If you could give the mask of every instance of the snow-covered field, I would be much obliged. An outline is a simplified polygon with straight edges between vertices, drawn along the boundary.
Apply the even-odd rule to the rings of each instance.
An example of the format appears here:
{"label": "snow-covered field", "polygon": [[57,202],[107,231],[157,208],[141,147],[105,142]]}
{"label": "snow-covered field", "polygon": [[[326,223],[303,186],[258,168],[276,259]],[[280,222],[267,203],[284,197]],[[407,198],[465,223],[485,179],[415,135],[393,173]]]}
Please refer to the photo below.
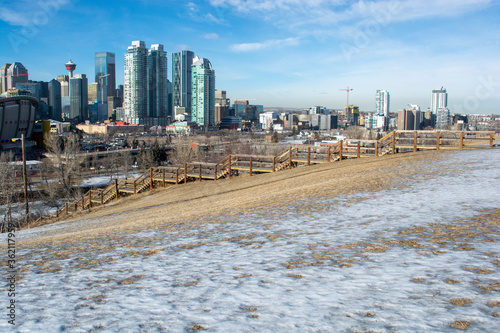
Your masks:
{"label": "snow-covered field", "polygon": [[[334,197],[306,199],[268,210],[257,210],[248,214],[208,217],[198,228],[181,228],[168,231],[151,229],[127,236],[134,246],[98,247],[89,246],[85,252],[74,253],[69,249],[59,249],[55,255],[49,243],[45,248],[20,249],[19,265],[29,266],[18,274],[23,278],[17,282],[15,328],[8,324],[5,314],[0,321],[0,331],[39,332],[77,332],[100,331],[123,332],[188,332],[194,330],[214,332],[456,332],[461,326],[471,332],[496,332],[500,326],[499,212],[500,208],[500,149],[451,152],[445,158],[434,161],[432,175],[418,174],[389,189]],[[59,228],[61,223],[40,228],[17,232],[18,239],[35,239],[41,231]],[[2,310],[8,300],[5,288],[2,284]],[[7,275],[3,266],[2,277]]]}

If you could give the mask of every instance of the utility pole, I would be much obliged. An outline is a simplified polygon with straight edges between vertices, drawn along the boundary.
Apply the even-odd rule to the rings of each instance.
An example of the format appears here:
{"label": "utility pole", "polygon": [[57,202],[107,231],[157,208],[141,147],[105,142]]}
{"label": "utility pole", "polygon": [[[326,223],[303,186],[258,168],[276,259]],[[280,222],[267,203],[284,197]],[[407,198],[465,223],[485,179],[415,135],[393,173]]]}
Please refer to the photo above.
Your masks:
{"label": "utility pole", "polygon": [[21,140],[22,152],[22,167],[24,191],[25,205],[25,225],[27,225],[29,218],[29,210],[28,189],[28,178],[26,164],[25,138],[24,134],[21,134],[21,138],[22,139],[16,138],[12,138],[11,141],[13,142],[17,142]]}
{"label": "utility pole", "polygon": [[24,187],[25,207],[25,225],[27,225],[29,217],[29,202],[28,197],[27,176],[26,160],[25,143],[25,139],[24,134],[21,134],[22,147],[22,151],[23,171],[23,179]]}

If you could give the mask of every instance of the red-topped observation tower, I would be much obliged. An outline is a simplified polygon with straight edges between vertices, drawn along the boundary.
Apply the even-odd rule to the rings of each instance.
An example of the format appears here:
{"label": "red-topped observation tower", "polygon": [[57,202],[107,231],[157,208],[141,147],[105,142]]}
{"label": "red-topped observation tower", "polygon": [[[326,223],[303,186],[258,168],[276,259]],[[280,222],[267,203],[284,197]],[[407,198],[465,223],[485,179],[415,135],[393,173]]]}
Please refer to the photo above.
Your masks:
{"label": "red-topped observation tower", "polygon": [[71,61],[71,58],[68,63],[65,64],[66,68],[69,72],[69,78],[72,78],[73,76],[73,72],[76,68],[76,64]]}

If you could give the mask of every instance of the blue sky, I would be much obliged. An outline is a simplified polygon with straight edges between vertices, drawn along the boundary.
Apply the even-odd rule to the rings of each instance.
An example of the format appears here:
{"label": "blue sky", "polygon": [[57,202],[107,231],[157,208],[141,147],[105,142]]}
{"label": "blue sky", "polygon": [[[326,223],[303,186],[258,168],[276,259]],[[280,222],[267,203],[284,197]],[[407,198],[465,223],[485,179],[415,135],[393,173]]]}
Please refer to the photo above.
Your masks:
{"label": "blue sky", "polygon": [[346,102],[346,93],[339,90],[348,86],[354,89],[350,95],[350,103],[360,106],[361,110],[370,111],[375,108],[375,90],[386,89],[391,93],[391,111],[396,111],[409,103],[418,104],[425,110],[430,104],[430,91],[443,85],[449,93],[449,107],[453,113],[500,113],[500,0],[443,0],[427,1],[407,0],[367,1],[319,0],[218,0],[191,1],[171,0],[74,1],[70,0],[0,0],[0,63],[19,61],[27,67],[33,80],[48,80],[66,72],[64,65],[70,58],[77,64],[76,72],[94,78],[94,53],[105,51],[117,53],[117,83],[123,83],[123,55],[132,40],[144,40],[148,46],[159,43],[164,45],[169,57],[169,77],[171,77],[171,53],[186,49],[210,60],[216,72],[216,89],[226,90],[230,100],[245,99],[264,106],[307,107],[319,105],[329,108],[342,108]]}

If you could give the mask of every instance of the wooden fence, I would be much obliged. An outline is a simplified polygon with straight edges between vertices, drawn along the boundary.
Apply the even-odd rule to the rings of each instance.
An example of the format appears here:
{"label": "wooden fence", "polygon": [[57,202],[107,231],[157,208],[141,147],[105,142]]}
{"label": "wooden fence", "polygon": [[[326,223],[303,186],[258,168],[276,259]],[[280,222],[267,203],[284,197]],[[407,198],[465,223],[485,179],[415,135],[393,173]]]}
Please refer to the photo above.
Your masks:
{"label": "wooden fence", "polygon": [[137,178],[130,180],[116,180],[104,189],[88,191],[79,199],[66,203],[57,209],[55,213],[47,216],[40,217],[36,222],[46,219],[60,218],[73,213],[89,210],[96,206],[102,206],[121,196],[135,194],[158,187],[165,187],[169,184],[184,184],[190,181],[217,180],[247,173],[251,176],[255,174],[275,172],[293,168],[299,165],[307,165],[336,162],[348,158],[377,157],[392,154],[425,150],[436,150],[492,148],[495,140],[494,132],[414,131],[393,131],[378,140],[346,140],[331,144],[324,144],[320,146],[291,146],[274,156],[237,154],[227,156],[218,163],[207,163],[199,162],[185,163],[179,166],[162,166],[149,169]]}

